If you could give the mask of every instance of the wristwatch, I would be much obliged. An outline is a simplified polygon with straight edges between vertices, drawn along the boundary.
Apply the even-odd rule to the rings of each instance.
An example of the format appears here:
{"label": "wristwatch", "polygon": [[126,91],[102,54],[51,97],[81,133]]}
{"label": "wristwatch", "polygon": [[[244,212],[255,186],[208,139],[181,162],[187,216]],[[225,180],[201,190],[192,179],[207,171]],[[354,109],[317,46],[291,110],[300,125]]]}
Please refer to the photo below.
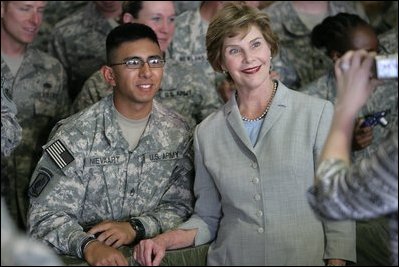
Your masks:
{"label": "wristwatch", "polygon": [[136,232],[136,235],[135,242],[139,242],[140,240],[144,239],[145,235],[145,229],[141,221],[133,218],[133,219],[130,220],[130,223],[132,227]]}

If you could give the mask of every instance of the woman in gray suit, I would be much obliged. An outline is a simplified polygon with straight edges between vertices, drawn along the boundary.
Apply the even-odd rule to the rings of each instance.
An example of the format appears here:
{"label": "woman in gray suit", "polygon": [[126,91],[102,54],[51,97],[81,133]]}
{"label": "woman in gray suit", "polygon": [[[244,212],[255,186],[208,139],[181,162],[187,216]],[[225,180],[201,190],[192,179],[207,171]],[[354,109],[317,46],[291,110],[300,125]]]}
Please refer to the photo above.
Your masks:
{"label": "woman in gray suit", "polygon": [[234,83],[237,90],[223,107],[209,116],[195,128],[194,138],[196,174],[194,188],[196,198],[195,211],[191,218],[178,228],[142,242],[134,248],[134,257],[142,265],[158,265],[165,254],[165,250],[210,243],[207,259],[207,265],[345,265],[347,261],[356,262],[354,222],[341,222],[321,221],[316,218],[308,204],[306,197],[306,189],[313,184],[316,162],[327,135],[332,117],[333,107],[330,102],[312,97],[289,89],[279,81],[270,79],[270,60],[277,52],[277,36],[271,31],[268,16],[256,9],[240,4],[227,4],[210,23],[206,37],[208,59],[215,70],[225,73]]}

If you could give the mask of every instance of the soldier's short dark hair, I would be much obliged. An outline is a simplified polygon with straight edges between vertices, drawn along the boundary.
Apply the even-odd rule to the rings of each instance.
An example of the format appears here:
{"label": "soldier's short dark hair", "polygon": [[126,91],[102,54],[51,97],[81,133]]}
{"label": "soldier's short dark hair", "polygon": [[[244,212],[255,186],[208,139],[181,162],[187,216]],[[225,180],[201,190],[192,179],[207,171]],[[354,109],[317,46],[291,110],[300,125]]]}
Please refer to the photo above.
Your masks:
{"label": "soldier's short dark hair", "polygon": [[159,42],[155,33],[149,26],[143,24],[137,23],[129,23],[123,24],[118,26],[111,31],[108,35],[106,41],[107,64],[111,64],[113,57],[113,52],[122,44],[126,42],[130,42],[139,40],[143,39],[147,39],[151,41],[159,46]]}
{"label": "soldier's short dark hair", "polygon": [[142,10],[143,6],[143,1],[124,1],[122,5],[122,15],[126,13],[132,14],[133,18],[138,19],[139,12]]}

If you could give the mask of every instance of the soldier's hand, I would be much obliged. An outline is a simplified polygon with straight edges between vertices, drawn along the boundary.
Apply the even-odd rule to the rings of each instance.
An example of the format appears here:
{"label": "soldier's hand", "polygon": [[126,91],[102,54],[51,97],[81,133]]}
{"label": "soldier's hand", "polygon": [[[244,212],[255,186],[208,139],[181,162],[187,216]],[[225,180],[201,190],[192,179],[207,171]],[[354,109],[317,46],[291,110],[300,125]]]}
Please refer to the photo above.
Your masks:
{"label": "soldier's hand", "polygon": [[96,225],[87,232],[97,236],[97,240],[101,241],[106,245],[111,246],[115,248],[118,248],[123,245],[128,245],[132,243],[135,237],[136,233],[132,228],[129,222],[104,221]]}
{"label": "soldier's hand", "polygon": [[98,241],[95,241],[88,244],[84,251],[84,258],[90,265],[95,266],[128,266],[128,261],[121,252],[114,248],[108,246]]}
{"label": "soldier's hand", "polygon": [[352,143],[352,149],[355,151],[361,150],[365,148],[371,144],[373,139],[373,127],[360,127],[361,123],[362,125],[363,120],[361,120],[357,119],[355,123],[354,133]]}

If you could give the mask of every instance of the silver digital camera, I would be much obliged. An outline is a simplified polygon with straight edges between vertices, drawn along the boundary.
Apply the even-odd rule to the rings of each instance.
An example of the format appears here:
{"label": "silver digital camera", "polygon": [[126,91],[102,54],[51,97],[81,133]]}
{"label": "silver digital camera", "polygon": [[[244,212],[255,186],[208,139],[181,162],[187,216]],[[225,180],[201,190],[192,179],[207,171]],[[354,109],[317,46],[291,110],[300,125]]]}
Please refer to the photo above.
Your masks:
{"label": "silver digital camera", "polygon": [[395,54],[383,55],[379,55],[375,56],[375,77],[378,79],[393,79],[398,78],[398,55],[397,53]]}

